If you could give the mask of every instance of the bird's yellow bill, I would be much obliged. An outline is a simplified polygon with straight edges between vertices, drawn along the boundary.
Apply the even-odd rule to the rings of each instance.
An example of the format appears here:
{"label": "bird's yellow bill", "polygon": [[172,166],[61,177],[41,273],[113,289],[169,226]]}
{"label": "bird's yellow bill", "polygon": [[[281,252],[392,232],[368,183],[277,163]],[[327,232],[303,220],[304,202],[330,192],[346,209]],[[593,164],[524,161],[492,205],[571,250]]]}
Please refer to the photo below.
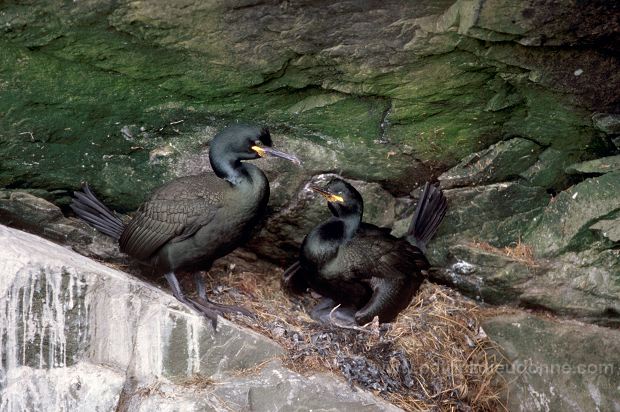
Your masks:
{"label": "bird's yellow bill", "polygon": [[255,145],[250,148],[257,153],[261,157],[269,157],[269,156],[282,158],[289,161],[293,162],[297,165],[301,165],[301,161],[294,155],[290,154],[274,149],[270,147],[263,146],[263,147]]}
{"label": "bird's yellow bill", "polygon": [[266,155],[265,151],[262,147],[258,146],[252,146],[251,149],[257,153],[260,157],[265,157]]}
{"label": "bird's yellow bill", "polygon": [[315,186],[310,186],[310,189],[320,194],[327,199],[328,202],[331,202],[344,203],[344,201],[343,197],[335,194],[333,194],[327,191]]}

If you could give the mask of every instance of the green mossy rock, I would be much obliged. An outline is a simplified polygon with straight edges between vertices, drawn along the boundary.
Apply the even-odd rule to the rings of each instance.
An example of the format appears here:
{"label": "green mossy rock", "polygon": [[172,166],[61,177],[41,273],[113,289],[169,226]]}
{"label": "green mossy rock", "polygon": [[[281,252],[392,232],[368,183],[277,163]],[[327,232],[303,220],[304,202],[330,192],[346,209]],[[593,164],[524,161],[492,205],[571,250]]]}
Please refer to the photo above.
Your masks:
{"label": "green mossy rock", "polygon": [[538,156],[538,160],[526,170],[519,175],[530,183],[530,184],[558,191],[565,189],[570,185],[569,180],[565,168],[572,163],[584,156],[584,153],[580,150],[560,150],[552,147],[548,147]]}
{"label": "green mossy rock", "polygon": [[[205,1],[63,0],[7,1],[0,6],[0,188],[0,220],[72,246],[84,254],[111,260],[119,259],[114,244],[76,220],[63,216],[71,193],[86,179],[104,202],[119,211],[131,213],[155,187],[173,178],[208,170],[208,143],[216,132],[230,122],[250,122],[270,126],[275,146],[297,154],[305,163],[302,169],[274,159],[255,162],[268,174],[272,190],[267,221],[248,247],[261,257],[289,264],[308,230],[329,215],[324,204],[311,195],[306,186],[339,175],[353,181],[365,197],[366,221],[393,228],[394,235],[402,236],[409,225],[421,184],[440,178],[449,201],[449,212],[426,253],[438,268],[431,276],[487,303],[527,306],[617,328],[620,317],[620,264],[619,260],[620,176],[618,169],[620,91],[619,6],[614,2],[466,0],[363,2],[321,2],[301,0],[294,7],[285,2]],[[511,360],[530,357],[535,364],[564,363],[617,363],[617,338],[614,331],[520,315],[487,321],[484,329],[506,349]],[[507,376],[513,389],[508,406],[515,410],[618,410],[617,382],[607,375],[561,374]],[[259,391],[221,392],[245,403],[252,392],[261,406],[273,395],[271,378],[281,375],[266,368]],[[536,262],[524,262],[481,244],[502,248],[520,244],[534,249]],[[168,402],[166,396],[144,400],[138,395],[133,406],[151,409]],[[175,386],[188,405],[195,405],[195,393]],[[170,373],[184,372],[187,366],[173,358]],[[107,387],[120,391],[122,378],[112,377]],[[186,346],[181,322],[173,338]],[[109,319],[107,303],[101,319]],[[360,407],[344,402],[342,409]]]}
{"label": "green mossy rock", "polygon": [[501,141],[480,152],[474,153],[464,158],[458,165],[444,173],[438,178],[443,188],[450,188],[464,186],[482,185],[492,183],[505,181],[513,179],[536,162],[537,156],[541,149],[539,145],[531,141],[519,138]]}
{"label": "green mossy rock", "polygon": [[529,224],[533,218],[539,215],[541,211],[549,202],[549,196],[543,188],[527,186],[516,182],[508,183],[499,183],[477,187],[450,189],[444,192],[448,200],[449,210],[436,235],[429,245],[429,255],[434,263],[441,266],[448,264],[450,260],[448,251],[451,246],[460,243],[477,241],[489,243],[497,248],[516,244],[525,233]]}
{"label": "green mossy rock", "polygon": [[571,165],[567,167],[566,172],[570,174],[603,174],[611,172],[616,172],[620,171],[620,155],[615,155],[596,159]]}
{"label": "green mossy rock", "polygon": [[595,233],[589,229],[592,224],[620,211],[620,173],[612,172],[601,176],[588,179],[576,185],[561,193],[545,208],[540,217],[536,218],[532,226],[525,235],[524,240],[527,244],[531,245],[539,256],[556,256],[561,253],[570,250],[581,250],[588,247],[596,237]]}
{"label": "green mossy rock", "polygon": [[[304,7],[284,8],[269,4],[248,6],[243,3],[187,2],[182,9],[163,1],[148,2],[96,0],[70,4],[59,0],[27,4],[6,1],[2,10],[2,98],[0,102],[3,163],[0,172],[0,181],[4,186],[50,190],[74,188],[80,180],[90,180],[112,206],[125,210],[133,209],[153,187],[172,177],[167,168],[175,162],[147,163],[151,151],[166,144],[197,152],[201,147],[182,142],[209,138],[193,132],[206,126],[220,127],[232,119],[270,124],[295,139],[307,139],[336,152],[341,173],[354,178],[388,183],[405,193],[418,185],[407,177],[417,171],[421,180],[457,163],[468,154],[515,135],[559,149],[568,164],[594,156],[586,153],[578,157],[563,152],[596,148],[590,114],[565,95],[590,96],[592,90],[603,91],[594,80],[605,77],[609,91],[619,80],[607,57],[586,51],[551,59],[558,51],[522,46],[542,35],[554,45],[572,44],[579,39],[599,39],[599,32],[575,34],[567,17],[579,18],[580,28],[595,28],[595,6],[579,7],[567,3],[569,15],[541,3],[528,8],[521,3],[449,1],[419,3],[393,2],[377,13],[367,5],[345,4],[325,7],[308,2]],[[584,63],[583,75],[569,86],[561,69],[571,62]],[[557,189],[565,188],[562,172],[536,181]],[[585,105],[596,110],[614,107],[607,96]],[[130,190],[135,181],[145,190]],[[134,129],[131,139],[122,131]]]}

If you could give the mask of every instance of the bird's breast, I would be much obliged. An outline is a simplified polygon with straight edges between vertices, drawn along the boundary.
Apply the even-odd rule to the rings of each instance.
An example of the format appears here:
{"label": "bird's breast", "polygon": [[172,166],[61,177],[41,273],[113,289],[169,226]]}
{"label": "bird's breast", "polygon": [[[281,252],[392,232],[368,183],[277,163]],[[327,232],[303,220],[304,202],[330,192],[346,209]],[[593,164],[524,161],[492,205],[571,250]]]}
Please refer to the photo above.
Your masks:
{"label": "bird's breast", "polygon": [[161,261],[168,262],[169,269],[198,270],[207,270],[216,259],[226,255],[247,241],[253,233],[254,228],[264,216],[269,196],[268,185],[246,185],[239,187],[231,187],[222,197],[222,203],[208,223],[198,229],[195,235],[183,241],[171,244],[162,251]]}

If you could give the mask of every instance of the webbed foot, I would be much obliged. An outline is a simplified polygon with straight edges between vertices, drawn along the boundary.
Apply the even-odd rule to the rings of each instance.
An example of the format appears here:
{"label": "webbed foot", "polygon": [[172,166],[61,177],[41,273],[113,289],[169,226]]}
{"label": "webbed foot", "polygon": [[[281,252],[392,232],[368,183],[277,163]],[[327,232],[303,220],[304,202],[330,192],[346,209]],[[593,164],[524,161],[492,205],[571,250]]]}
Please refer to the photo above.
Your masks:
{"label": "webbed foot", "polygon": [[320,302],[312,309],[310,314],[311,318],[319,322],[329,324],[333,324],[337,326],[347,327],[352,326],[357,326],[355,319],[356,310],[352,307],[339,305],[331,299],[327,298],[322,298]]}
{"label": "webbed foot", "polygon": [[227,313],[238,313],[253,318],[257,317],[252,312],[240,306],[219,304],[211,301],[207,298],[199,297],[195,299],[187,299],[194,308],[211,320],[214,330],[217,326],[217,316]]}
{"label": "webbed foot", "polygon": [[203,284],[198,285],[198,276],[196,278],[199,297],[195,299],[188,298],[182,291],[176,276],[173,272],[165,273],[165,277],[171,287],[173,295],[181,302],[198,311],[211,320],[214,330],[217,326],[217,316],[226,313],[239,313],[251,317],[255,317],[252,313],[246,309],[237,306],[220,304],[210,301],[206,295],[206,290]]}

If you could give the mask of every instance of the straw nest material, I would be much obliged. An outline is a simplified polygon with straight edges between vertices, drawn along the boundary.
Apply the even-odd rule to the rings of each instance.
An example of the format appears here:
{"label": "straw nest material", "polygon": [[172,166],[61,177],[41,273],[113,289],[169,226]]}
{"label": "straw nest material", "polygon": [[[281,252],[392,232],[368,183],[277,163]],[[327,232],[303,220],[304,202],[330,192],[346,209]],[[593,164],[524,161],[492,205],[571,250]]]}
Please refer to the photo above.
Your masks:
{"label": "straw nest material", "polygon": [[259,261],[248,263],[248,256],[237,255],[225,259],[206,275],[210,296],[221,303],[242,305],[256,314],[257,320],[235,315],[235,321],[275,340],[287,350],[287,356],[283,361],[288,367],[301,373],[328,371],[341,376],[351,384],[371,391],[405,410],[412,411],[493,411],[506,410],[501,402],[502,382],[497,372],[501,361],[488,353],[497,352],[479,324],[480,308],[475,302],[446,287],[425,282],[407,310],[400,314],[395,323],[381,325],[376,321],[363,327],[349,329],[316,323],[306,314],[317,301],[312,296],[290,297],[284,294],[278,283],[283,270]]}

